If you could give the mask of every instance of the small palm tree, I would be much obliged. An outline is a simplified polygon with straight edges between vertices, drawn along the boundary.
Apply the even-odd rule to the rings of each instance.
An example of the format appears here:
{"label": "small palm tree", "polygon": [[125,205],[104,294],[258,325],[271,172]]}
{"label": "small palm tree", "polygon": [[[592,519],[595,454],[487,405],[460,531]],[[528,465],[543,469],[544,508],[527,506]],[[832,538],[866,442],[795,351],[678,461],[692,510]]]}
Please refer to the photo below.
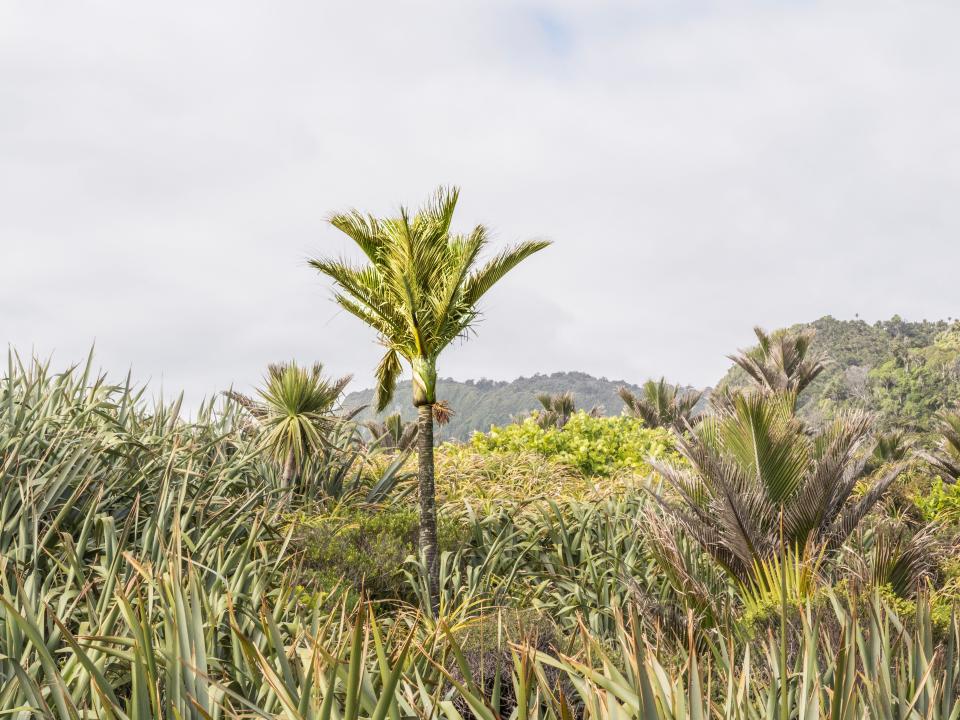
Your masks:
{"label": "small palm tree", "polygon": [[481,224],[465,235],[452,233],[451,225],[459,194],[458,189],[440,189],[433,200],[413,215],[404,207],[396,218],[379,218],[353,211],[333,216],[329,222],[356,243],[367,260],[361,265],[333,259],[314,259],[309,264],[336,283],[335,301],[375,330],[386,351],[377,369],[377,411],[381,410],[392,400],[403,359],[412,367],[413,404],[418,408],[418,478],[420,502],[420,546],[427,568],[431,604],[436,608],[439,598],[439,568],[437,554],[433,445],[434,414],[443,419],[450,411],[436,399],[437,361],[443,350],[456,339],[464,337],[479,317],[478,301],[512,268],[550,243],[543,241],[529,241],[502,252],[481,265],[480,257],[488,242],[488,231]]}
{"label": "small palm tree", "polygon": [[269,365],[264,381],[264,386],[257,390],[258,400],[232,390],[224,393],[250,412],[262,435],[262,446],[282,467],[281,483],[286,490],[292,487],[306,459],[321,449],[325,434],[335,422],[331,412],[351,379],[350,375],[334,380],[325,378],[321,363],[316,363],[309,369],[298,366],[296,362]]}
{"label": "small palm tree", "polygon": [[[543,409],[533,411],[531,416],[539,426],[545,429],[550,428],[562,429],[576,411],[576,406],[573,394],[569,391],[555,394],[541,393],[537,395],[537,399]],[[602,413],[602,407],[596,406],[587,411],[591,417],[600,417]]]}
{"label": "small palm tree", "polygon": [[893,465],[854,502],[851,495],[859,482],[869,482],[857,453],[869,439],[870,423],[867,416],[859,413],[843,416],[814,436],[793,414],[793,397],[747,393],[733,396],[732,408],[704,419],[692,435],[677,436],[677,449],[687,463],[652,462],[674,492],[672,498],[659,500],[685,531],[732,576],[747,583],[759,565],[788,552],[811,550],[814,555],[838,549],[899,474],[903,466]]}
{"label": "small palm tree", "polygon": [[755,326],[754,330],[759,346],[750,350],[743,350],[729,358],[747,373],[753,383],[760,391],[768,393],[792,393],[796,398],[825,368],[825,356],[811,353],[811,345],[816,332],[812,329],[794,331],[784,330],[770,334]]}
{"label": "small palm tree", "polygon": [[411,448],[416,440],[417,430],[417,421],[403,422],[400,413],[395,413],[386,417],[383,421],[371,420],[364,422],[363,425],[370,434],[373,446],[380,449],[389,450],[398,450],[402,451]]}
{"label": "small palm tree", "polygon": [[888,432],[877,434],[874,448],[866,463],[866,467],[869,471],[873,471],[887,464],[907,460],[913,447],[913,440],[902,430],[896,429]]}
{"label": "small palm tree", "polygon": [[944,482],[952,484],[960,480],[960,412],[942,412],[938,417],[941,436],[938,448],[932,453],[920,452],[921,457],[927,460]]}
{"label": "small palm tree", "polygon": [[659,381],[648,380],[643,387],[643,394],[638,396],[625,387],[619,388],[618,393],[625,405],[625,409],[628,415],[639,418],[650,428],[673,428],[682,432],[689,426],[697,425],[702,416],[692,414],[702,395],[699,391],[681,391],[679,387],[669,385],[662,376]]}

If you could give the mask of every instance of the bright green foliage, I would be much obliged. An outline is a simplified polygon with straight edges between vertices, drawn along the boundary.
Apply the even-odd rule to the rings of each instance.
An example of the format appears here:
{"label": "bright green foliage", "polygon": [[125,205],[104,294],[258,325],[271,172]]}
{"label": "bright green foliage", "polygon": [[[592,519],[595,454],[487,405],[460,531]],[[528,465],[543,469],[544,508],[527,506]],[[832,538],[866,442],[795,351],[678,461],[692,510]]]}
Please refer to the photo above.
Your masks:
{"label": "bright green foliage", "polygon": [[914,495],[913,500],[922,513],[925,519],[929,521],[944,524],[955,524],[960,522],[960,484],[946,484],[939,478],[933,480],[931,486]]}
{"label": "bright green foliage", "polygon": [[954,328],[938,335],[933,344],[919,348],[899,348],[892,357],[876,367],[868,374],[872,392],[872,403],[883,416],[896,417],[901,425],[922,430],[930,429],[931,420],[939,410],[955,406],[960,400],[960,331]]}
{"label": "bright green foliage", "polygon": [[645,427],[642,420],[630,417],[595,417],[581,411],[573,414],[562,429],[541,427],[532,419],[501,427],[493,426],[488,434],[475,434],[471,441],[474,448],[484,452],[535,452],[570,466],[588,475],[607,476],[622,470],[644,473],[649,471],[648,458],[664,459],[672,455],[673,443],[669,432],[663,429],[652,429]]}

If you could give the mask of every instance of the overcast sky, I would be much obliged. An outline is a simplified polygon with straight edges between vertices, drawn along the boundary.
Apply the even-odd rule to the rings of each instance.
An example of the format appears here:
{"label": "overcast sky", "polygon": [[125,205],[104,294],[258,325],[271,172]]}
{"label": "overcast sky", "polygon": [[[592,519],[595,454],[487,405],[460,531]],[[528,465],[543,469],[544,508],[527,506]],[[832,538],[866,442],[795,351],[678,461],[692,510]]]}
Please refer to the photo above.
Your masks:
{"label": "overcast sky", "polygon": [[960,3],[953,2],[571,2],[176,2],[0,0],[0,336],[22,352],[52,353],[59,366],[82,358],[95,340],[100,365],[170,391],[185,389],[190,403],[232,384],[248,389],[272,360],[323,361],[333,373],[355,373],[355,388],[369,386],[379,354],[372,332],[334,307],[329,284],[305,265],[308,257],[344,253],[349,242],[324,222],[331,212],[351,207],[383,214],[420,203],[439,183],[462,186],[458,225],[487,223],[498,245],[544,236],[556,244],[524,264],[488,295],[476,337],[442,357],[440,373],[458,378],[497,378],[573,369],[636,382],[653,375],[696,385],[712,384],[728,365],[723,355],[749,343],[753,324],[772,328],[819,317],[932,319],[960,315]]}

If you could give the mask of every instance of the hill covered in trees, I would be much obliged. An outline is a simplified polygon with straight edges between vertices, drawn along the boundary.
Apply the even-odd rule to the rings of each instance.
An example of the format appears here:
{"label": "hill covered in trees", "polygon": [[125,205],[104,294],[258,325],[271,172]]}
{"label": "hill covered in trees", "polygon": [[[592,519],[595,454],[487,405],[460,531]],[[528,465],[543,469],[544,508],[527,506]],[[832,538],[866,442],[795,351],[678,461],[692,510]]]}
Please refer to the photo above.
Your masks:
{"label": "hill covered in trees", "polygon": [[[880,425],[887,428],[896,427],[921,432],[931,429],[931,421],[939,410],[956,406],[960,400],[960,320],[907,322],[898,316],[871,324],[861,320],[844,321],[827,316],[813,322],[792,326],[792,330],[810,328],[816,331],[811,350],[826,357],[825,369],[800,397],[798,404],[800,414],[815,422],[826,420],[847,409],[863,409],[877,414]],[[721,380],[717,387],[740,386],[746,382],[746,374],[735,366]]]}
{"label": "hill covered in trees", "polygon": [[[618,388],[625,387],[640,393],[640,387],[623,381],[599,378],[580,372],[557,372],[550,374],[539,374],[510,381],[476,380],[458,381],[450,379],[439,379],[437,385],[437,396],[448,403],[455,413],[450,423],[436,431],[439,439],[467,439],[475,431],[487,431],[492,424],[502,425],[540,407],[537,394],[572,392],[578,409],[602,408],[603,415],[620,415],[624,404],[617,393]],[[404,420],[412,420],[417,415],[409,400],[411,394],[410,381],[398,383],[395,400],[383,415],[399,411]],[[361,406],[368,406],[358,417],[365,419],[372,418],[373,389],[350,393],[344,400],[344,407],[349,410]]]}

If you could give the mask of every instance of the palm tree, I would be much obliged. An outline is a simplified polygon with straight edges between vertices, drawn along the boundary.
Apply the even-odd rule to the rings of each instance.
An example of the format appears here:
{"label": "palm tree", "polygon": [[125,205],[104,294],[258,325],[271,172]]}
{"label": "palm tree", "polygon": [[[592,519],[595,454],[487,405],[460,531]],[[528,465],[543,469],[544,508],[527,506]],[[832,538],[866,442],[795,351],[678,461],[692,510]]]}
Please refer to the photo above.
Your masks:
{"label": "palm tree", "polygon": [[644,385],[642,396],[638,396],[625,387],[618,388],[618,393],[623,401],[628,415],[642,419],[649,428],[673,428],[681,432],[689,426],[697,425],[702,415],[693,416],[693,411],[702,396],[702,392],[692,391],[681,391],[679,387],[669,385],[662,376],[659,381],[648,380]]}
{"label": "palm tree", "polygon": [[923,459],[927,460],[944,482],[952,484],[960,480],[960,412],[941,412],[938,417],[941,437],[937,450],[932,453],[923,452],[919,453]]}
{"label": "palm tree", "polygon": [[281,483],[283,488],[290,489],[306,459],[321,449],[324,436],[335,421],[330,413],[351,379],[349,375],[333,380],[324,377],[322,364],[316,363],[309,369],[300,367],[294,362],[270,365],[262,388],[257,390],[258,400],[231,390],[223,393],[249,411],[262,434],[262,446],[282,467]]}
{"label": "palm tree", "polygon": [[445,406],[438,406],[436,397],[437,361],[442,351],[455,339],[464,338],[479,316],[478,304],[483,295],[512,268],[550,243],[543,241],[527,241],[480,264],[480,255],[488,243],[488,230],[480,224],[466,235],[451,233],[451,225],[459,194],[458,189],[439,189],[434,199],[413,215],[403,207],[397,217],[379,218],[353,211],[333,216],[329,222],[357,244],[368,262],[357,264],[335,259],[314,259],[309,264],[336,283],[335,301],[375,330],[386,351],[377,369],[377,411],[381,410],[392,400],[403,359],[412,367],[413,405],[418,408],[418,472],[420,503],[420,546],[427,568],[431,602],[436,608],[439,598],[434,481],[433,436],[434,413],[446,415]]}
{"label": "palm tree", "polygon": [[843,416],[814,436],[793,414],[794,399],[790,396],[749,393],[733,396],[732,408],[704,419],[691,435],[677,435],[677,449],[687,463],[651,462],[674,492],[672,499],[659,498],[661,503],[687,533],[731,575],[744,582],[750,580],[759,564],[777,558],[782,552],[810,550],[814,555],[838,549],[903,469],[901,465],[890,466],[855,502],[850,497],[859,482],[869,483],[858,451],[869,441],[870,421],[862,412]]}
{"label": "palm tree", "polygon": [[866,469],[872,472],[887,464],[907,460],[913,447],[914,441],[903,430],[895,429],[888,432],[881,433],[876,436],[874,448],[866,463]]}
{"label": "palm tree", "polygon": [[[569,391],[555,394],[545,393],[537,394],[537,399],[543,409],[532,411],[531,416],[539,426],[545,429],[550,428],[562,429],[576,411],[576,407],[573,394]],[[595,406],[587,412],[592,417],[601,417],[603,408]]]}
{"label": "palm tree", "polygon": [[[751,350],[743,350],[729,358],[747,373],[756,388],[765,393],[791,393],[796,397],[824,370],[826,360],[823,355],[811,353],[811,345],[816,332],[812,328],[796,331],[784,330],[769,334],[758,326],[754,330],[759,345]],[[717,398],[729,400],[729,395],[718,393]]]}
{"label": "palm tree", "polygon": [[387,450],[398,450],[402,451],[411,448],[416,440],[417,432],[417,421],[403,422],[400,413],[395,413],[388,416],[381,421],[373,420],[365,421],[363,425],[371,435],[373,447]]}

